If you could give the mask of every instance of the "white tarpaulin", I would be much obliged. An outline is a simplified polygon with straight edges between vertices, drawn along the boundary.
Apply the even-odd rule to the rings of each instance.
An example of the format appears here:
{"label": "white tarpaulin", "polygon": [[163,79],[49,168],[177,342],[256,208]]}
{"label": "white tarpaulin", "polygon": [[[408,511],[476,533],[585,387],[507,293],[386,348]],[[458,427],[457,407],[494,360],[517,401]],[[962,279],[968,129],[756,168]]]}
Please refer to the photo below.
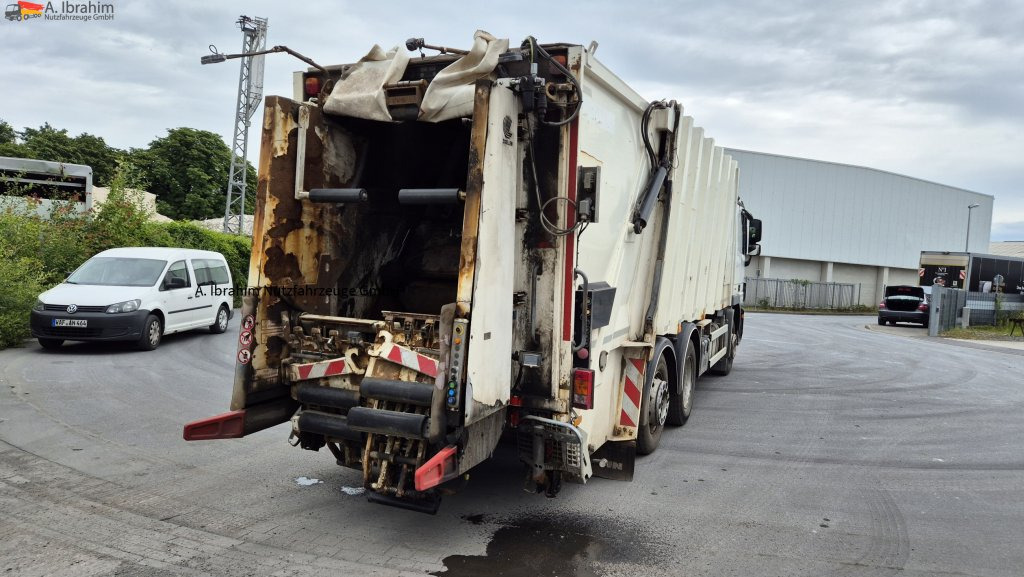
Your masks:
{"label": "white tarpaulin", "polygon": [[392,119],[386,105],[384,86],[399,81],[404,73],[409,60],[408,53],[396,47],[385,53],[378,45],[374,45],[370,52],[354,65],[347,75],[336,84],[324,104],[324,109],[327,113],[372,120],[391,121]]}
{"label": "white tarpaulin", "polygon": [[[492,73],[497,67],[499,55],[507,51],[510,42],[506,39],[498,39],[486,32],[478,30],[474,35],[474,44],[469,52],[439,72],[430,83],[425,92],[418,117],[420,121],[435,122],[473,115],[474,83]],[[324,104],[324,111],[333,114],[372,120],[393,121],[387,108],[384,86],[400,81],[409,62],[409,55],[397,46],[386,53],[376,44],[335,86]]]}
{"label": "white tarpaulin", "polygon": [[507,51],[509,44],[508,39],[498,39],[484,31],[478,30],[474,35],[474,43],[472,49],[464,56],[439,72],[431,82],[426,91],[420,109],[419,121],[435,122],[472,115],[473,111],[474,91],[474,82],[491,74],[497,66],[499,55]]}

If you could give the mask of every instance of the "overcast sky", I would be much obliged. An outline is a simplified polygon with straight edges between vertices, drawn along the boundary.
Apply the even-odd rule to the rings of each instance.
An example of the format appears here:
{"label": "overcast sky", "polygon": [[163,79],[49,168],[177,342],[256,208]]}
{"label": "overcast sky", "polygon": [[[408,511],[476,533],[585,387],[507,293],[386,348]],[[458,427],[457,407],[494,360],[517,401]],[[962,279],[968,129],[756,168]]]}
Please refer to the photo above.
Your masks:
{"label": "overcast sky", "polygon": [[[89,132],[120,148],[141,147],[175,126],[212,130],[230,139],[238,77],[237,61],[201,67],[198,60],[213,43],[223,52],[238,52],[242,37],[234,23],[240,14],[269,17],[269,45],[284,44],[326,65],[355,61],[376,42],[387,49],[414,35],[445,46],[468,46],[477,27],[517,43],[531,33],[542,42],[600,43],[596,56],[648,99],[676,98],[722,146],[873,167],[995,196],[992,240],[1024,240],[1024,2],[959,0],[870,2],[818,0],[702,2],[569,1],[551,2],[318,2],[201,2],[102,0],[114,5],[114,20],[86,22],[0,21],[0,117],[19,129],[48,122],[73,134]],[[291,95],[291,72],[304,66],[283,53],[266,59],[265,93]],[[259,134],[252,129],[250,158],[256,160]]]}

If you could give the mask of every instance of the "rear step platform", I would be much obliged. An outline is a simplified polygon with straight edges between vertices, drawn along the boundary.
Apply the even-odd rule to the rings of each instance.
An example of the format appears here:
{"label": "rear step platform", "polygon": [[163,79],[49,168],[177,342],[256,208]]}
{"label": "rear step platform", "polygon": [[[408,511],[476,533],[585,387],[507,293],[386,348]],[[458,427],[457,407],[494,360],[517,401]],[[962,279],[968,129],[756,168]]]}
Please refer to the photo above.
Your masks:
{"label": "rear step platform", "polygon": [[441,503],[441,496],[437,494],[432,494],[424,498],[416,499],[400,498],[373,492],[368,492],[368,502],[391,506],[417,512],[425,513],[435,515]]}

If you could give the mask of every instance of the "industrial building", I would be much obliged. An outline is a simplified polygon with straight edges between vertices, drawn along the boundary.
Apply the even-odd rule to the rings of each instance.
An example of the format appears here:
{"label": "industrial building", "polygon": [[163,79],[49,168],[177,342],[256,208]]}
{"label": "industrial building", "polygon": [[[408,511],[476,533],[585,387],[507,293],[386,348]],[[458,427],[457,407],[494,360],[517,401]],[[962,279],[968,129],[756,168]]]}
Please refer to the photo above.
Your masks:
{"label": "industrial building", "polygon": [[727,148],[727,152],[738,161],[740,195],[749,211],[764,222],[761,256],[754,258],[746,270],[747,277],[859,284],[859,302],[865,306],[879,303],[886,285],[917,284],[920,253],[924,251],[986,252],[989,248],[993,205],[993,196],[871,168]]}

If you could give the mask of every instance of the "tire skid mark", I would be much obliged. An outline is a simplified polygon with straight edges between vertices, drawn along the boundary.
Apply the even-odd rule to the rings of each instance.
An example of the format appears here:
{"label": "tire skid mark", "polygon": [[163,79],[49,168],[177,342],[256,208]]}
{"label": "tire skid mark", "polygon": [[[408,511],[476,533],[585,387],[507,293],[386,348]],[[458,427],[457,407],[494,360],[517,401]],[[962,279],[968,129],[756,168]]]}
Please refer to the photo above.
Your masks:
{"label": "tire skid mark", "polygon": [[854,560],[844,564],[836,574],[844,576],[864,576],[897,575],[902,572],[909,558],[910,544],[905,519],[890,493],[876,479],[866,479],[864,484],[858,492],[867,507],[866,512],[869,516],[870,527],[867,549]]}

